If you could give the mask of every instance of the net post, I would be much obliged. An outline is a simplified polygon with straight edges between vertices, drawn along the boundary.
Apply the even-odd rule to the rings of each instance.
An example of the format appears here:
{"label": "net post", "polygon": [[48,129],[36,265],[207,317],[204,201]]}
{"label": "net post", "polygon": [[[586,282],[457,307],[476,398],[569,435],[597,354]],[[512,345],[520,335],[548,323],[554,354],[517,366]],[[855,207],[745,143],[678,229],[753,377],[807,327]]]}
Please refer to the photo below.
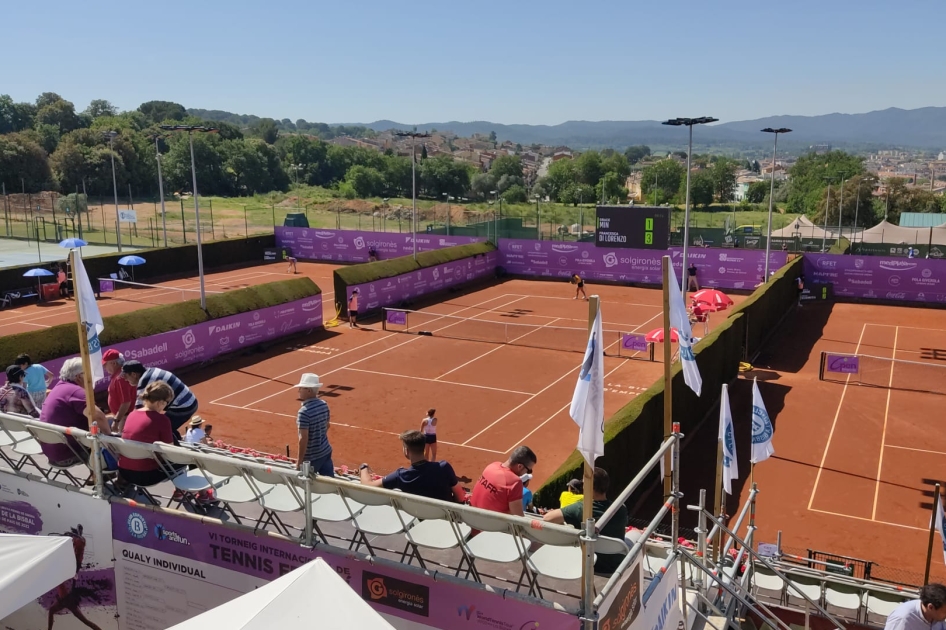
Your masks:
{"label": "net post", "polygon": [[387,313],[388,309],[386,307],[382,307],[382,330],[387,331]]}
{"label": "net post", "polygon": [[929,534],[927,551],[924,578],[924,585],[928,584],[929,580],[931,565],[932,554],[936,521],[939,516],[938,511],[939,503],[941,499],[940,494],[940,483],[936,482],[934,489],[934,493],[932,507],[932,512],[930,522]]}
{"label": "net post", "polygon": [[822,350],[819,365],[819,381],[824,381],[824,375],[826,359],[826,352]]}

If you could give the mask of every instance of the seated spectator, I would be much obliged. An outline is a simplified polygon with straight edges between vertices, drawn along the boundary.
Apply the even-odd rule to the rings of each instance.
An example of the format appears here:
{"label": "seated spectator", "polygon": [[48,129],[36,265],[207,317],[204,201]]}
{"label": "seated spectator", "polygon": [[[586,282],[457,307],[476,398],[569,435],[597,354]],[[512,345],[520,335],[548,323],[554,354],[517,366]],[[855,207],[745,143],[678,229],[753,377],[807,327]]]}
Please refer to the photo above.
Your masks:
{"label": "seated spectator", "polygon": [[212,445],[214,444],[214,440],[212,436],[213,425],[207,424],[204,429],[205,435],[202,441],[205,444]]}
{"label": "seated spectator", "polygon": [[523,516],[523,487],[521,476],[525,474],[532,474],[537,458],[535,454],[529,447],[523,445],[515,448],[506,462],[495,462],[487,466],[472,491],[471,506],[479,508],[519,516]]}
{"label": "seated spectator", "polygon": [[50,371],[40,364],[33,364],[29,355],[21,354],[15,358],[14,363],[24,370],[25,375],[26,387],[37,409],[41,409],[45,400],[50,382],[52,381],[53,375]]}
{"label": "seated spectator", "polygon": [[560,508],[564,508],[574,503],[583,501],[583,480],[579,479],[572,479],[567,484],[567,489],[560,494]]}
{"label": "seated spectator", "polygon": [[520,477],[523,485],[523,498],[522,500],[524,512],[534,512],[532,504],[533,500],[533,493],[528,487],[533,476],[528,473]]}
{"label": "seated spectator", "polygon": [[202,426],[204,424],[204,420],[199,416],[195,416],[189,421],[187,430],[184,438],[184,442],[195,444],[205,443],[206,433]]}
{"label": "seated spectator", "polygon": [[121,434],[124,422],[129,412],[134,409],[137,401],[137,393],[136,388],[123,378],[121,369],[124,363],[124,357],[120,352],[114,349],[109,349],[103,353],[103,365],[106,372],[110,377],[107,402],[109,410],[111,426],[116,434]]}
{"label": "seated spectator", "polygon": [[30,416],[38,419],[39,414],[25,386],[25,373],[18,365],[11,365],[6,370],[7,383],[0,389],[0,412]]}
{"label": "seated spectator", "polygon": [[452,466],[445,461],[429,462],[424,458],[426,442],[425,435],[418,430],[408,430],[400,435],[404,455],[410,462],[410,468],[401,468],[380,479],[373,479],[369,464],[362,464],[360,470],[361,484],[370,486],[402,491],[411,494],[446,501],[462,503],[466,502],[466,492],[460,485]]}
{"label": "seated spectator", "polygon": [[[607,492],[609,485],[609,476],[604,469],[595,467],[593,481],[593,516],[597,521],[614,502],[607,499]],[[561,524],[567,524],[579,529],[583,528],[583,506],[581,502],[576,502],[564,508],[550,511],[544,515],[543,521]],[[625,506],[621,505],[610,520],[600,530],[601,535],[623,540],[628,523],[628,513]],[[595,574],[612,575],[624,558],[624,554],[597,554],[595,565]]]}
{"label": "seated spectator", "polygon": [[[65,361],[60,371],[58,383],[53,387],[45,401],[40,412],[40,421],[62,427],[72,427],[89,431],[89,420],[86,414],[85,374],[81,358],[75,357]],[[71,437],[67,437],[69,444],[40,444],[44,454],[53,465],[66,467],[79,463],[85,463],[88,459],[88,450]],[[111,435],[109,424],[104,413],[92,404],[92,418],[103,434]]]}
{"label": "seated spectator", "polygon": [[[173,391],[167,383],[160,381],[147,384],[140,397],[144,408],[132,411],[126,420],[123,439],[152,444],[159,443],[172,444],[173,436],[170,420],[163,412],[174,397]],[[160,482],[167,478],[167,474],[154,459],[133,459],[121,456],[118,463],[120,477],[125,481],[136,485],[149,486]]]}
{"label": "seated spectator", "polygon": [[163,411],[170,421],[175,435],[175,442],[180,441],[179,429],[188,422],[198,409],[198,400],[185,384],[171,372],[158,368],[147,368],[138,361],[128,361],[122,367],[122,374],[131,385],[136,386],[139,398],[149,383],[160,381],[167,383],[171,388],[174,394],[173,399]]}

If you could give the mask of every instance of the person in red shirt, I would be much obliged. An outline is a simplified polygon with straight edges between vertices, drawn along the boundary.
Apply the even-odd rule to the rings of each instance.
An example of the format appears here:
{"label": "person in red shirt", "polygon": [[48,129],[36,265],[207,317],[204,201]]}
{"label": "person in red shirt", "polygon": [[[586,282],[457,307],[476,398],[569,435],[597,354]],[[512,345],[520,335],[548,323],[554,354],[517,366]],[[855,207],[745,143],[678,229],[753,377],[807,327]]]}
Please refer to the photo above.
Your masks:
{"label": "person in red shirt", "polygon": [[123,378],[121,368],[124,363],[124,357],[120,352],[114,349],[108,349],[103,355],[103,367],[110,377],[108,388],[108,406],[110,414],[109,419],[112,427],[117,434],[121,434],[125,420],[129,412],[134,408],[137,398],[136,388]]}
{"label": "person in red shirt", "polygon": [[531,473],[538,460],[535,454],[528,446],[523,445],[514,449],[506,462],[495,462],[487,466],[472,491],[471,505],[478,508],[518,516],[523,516],[523,485],[520,476]]}
{"label": "person in red shirt", "polygon": [[[147,385],[141,396],[143,408],[131,412],[125,421],[123,439],[153,444],[159,442],[173,445],[173,434],[170,420],[163,412],[174,396],[172,388],[163,381],[157,381]],[[121,456],[118,463],[119,473],[122,479],[135,485],[146,486],[154,485],[167,478],[167,474],[162,470],[154,459],[133,459]]]}

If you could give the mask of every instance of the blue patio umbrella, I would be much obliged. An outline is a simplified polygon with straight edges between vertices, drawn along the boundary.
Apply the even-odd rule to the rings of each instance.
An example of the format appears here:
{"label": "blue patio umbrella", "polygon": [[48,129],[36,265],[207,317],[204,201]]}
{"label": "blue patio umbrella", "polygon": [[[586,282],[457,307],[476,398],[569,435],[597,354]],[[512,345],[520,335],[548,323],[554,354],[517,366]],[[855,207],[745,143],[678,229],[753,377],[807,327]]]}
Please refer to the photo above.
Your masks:
{"label": "blue patio umbrella", "polygon": [[35,268],[29,270],[22,275],[25,277],[37,277],[38,288],[37,292],[38,296],[42,295],[40,287],[41,281],[39,278],[47,276],[54,276],[55,274],[48,270],[44,268]]}
{"label": "blue patio umbrella", "polygon": [[65,248],[74,248],[86,246],[89,243],[79,238],[69,238],[60,242],[58,246]]}
{"label": "blue patio umbrella", "polygon": [[[133,267],[139,265],[145,264],[146,260],[141,257],[132,255],[122,257],[118,260],[118,264],[122,266],[129,266]],[[132,268],[132,278],[134,281],[134,271]]]}

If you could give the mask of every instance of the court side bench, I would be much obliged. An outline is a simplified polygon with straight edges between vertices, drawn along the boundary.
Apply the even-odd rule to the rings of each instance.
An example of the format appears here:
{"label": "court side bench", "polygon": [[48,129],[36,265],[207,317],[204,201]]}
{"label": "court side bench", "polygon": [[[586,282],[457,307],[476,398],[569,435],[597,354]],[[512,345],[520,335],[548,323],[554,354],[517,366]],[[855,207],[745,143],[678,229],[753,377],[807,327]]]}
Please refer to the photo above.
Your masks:
{"label": "court side bench", "polygon": [[20,299],[37,298],[39,297],[35,289],[31,288],[20,288],[22,289],[10,290],[5,291],[0,298],[0,309],[12,305],[14,300]]}

